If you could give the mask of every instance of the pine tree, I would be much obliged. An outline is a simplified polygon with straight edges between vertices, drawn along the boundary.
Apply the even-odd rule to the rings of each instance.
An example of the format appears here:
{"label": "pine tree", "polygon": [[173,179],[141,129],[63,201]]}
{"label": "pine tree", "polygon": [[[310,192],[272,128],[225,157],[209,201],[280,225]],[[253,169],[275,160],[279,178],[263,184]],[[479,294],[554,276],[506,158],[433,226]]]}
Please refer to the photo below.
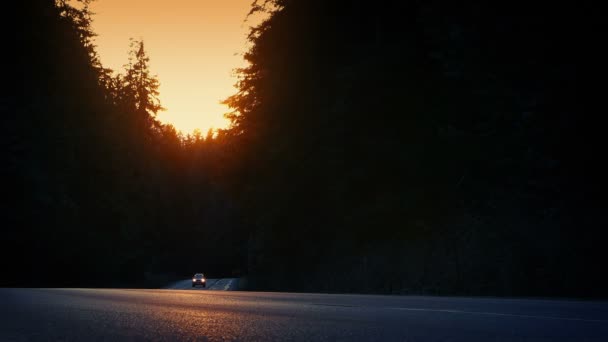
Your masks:
{"label": "pine tree", "polygon": [[158,97],[160,84],[156,75],[150,74],[149,62],[150,60],[145,51],[143,40],[137,40],[131,39],[129,58],[129,62],[126,66],[126,73],[124,77],[124,87],[123,91],[125,96],[132,104],[136,112],[142,114],[142,119],[148,124],[147,127],[158,126],[156,119],[158,112],[165,109],[161,105]]}

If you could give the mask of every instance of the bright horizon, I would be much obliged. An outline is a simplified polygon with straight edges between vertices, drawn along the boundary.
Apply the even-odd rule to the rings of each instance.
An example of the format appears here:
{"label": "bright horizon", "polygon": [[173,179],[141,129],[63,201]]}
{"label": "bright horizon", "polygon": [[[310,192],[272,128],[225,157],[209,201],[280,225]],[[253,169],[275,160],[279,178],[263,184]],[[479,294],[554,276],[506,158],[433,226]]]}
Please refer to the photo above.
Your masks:
{"label": "bright horizon", "polygon": [[175,0],[171,1],[121,0],[97,0],[90,5],[94,14],[93,29],[98,35],[96,39],[97,50],[103,65],[121,73],[128,60],[129,38],[143,39],[150,62],[151,73],[157,76],[160,82],[160,102],[166,110],[158,113],[158,119],[164,123],[170,123],[185,134],[199,128],[203,134],[210,128],[218,129],[228,127],[229,121],[222,116],[230,110],[220,102],[236,92],[234,85],[238,79],[233,75],[233,70],[246,65],[241,55],[247,50],[246,36],[253,21],[244,22],[251,5],[251,0]]}

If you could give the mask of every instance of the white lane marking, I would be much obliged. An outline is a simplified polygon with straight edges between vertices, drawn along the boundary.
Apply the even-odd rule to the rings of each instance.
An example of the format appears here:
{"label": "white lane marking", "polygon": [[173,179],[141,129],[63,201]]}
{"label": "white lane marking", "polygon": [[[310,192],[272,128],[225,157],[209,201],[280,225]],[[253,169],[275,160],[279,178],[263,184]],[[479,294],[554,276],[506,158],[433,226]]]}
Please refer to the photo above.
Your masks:
{"label": "white lane marking", "polygon": [[514,314],[502,313],[484,312],[466,311],[458,310],[436,309],[409,308],[402,308],[398,307],[396,308],[388,308],[391,309],[409,311],[417,311],[438,312],[449,313],[464,314],[483,315],[500,316],[504,316],[526,318],[548,319],[557,320],[577,321],[594,322],[608,323],[608,320],[594,319],[573,318],[563,317],[548,316],[530,315]]}
{"label": "white lane marking", "polygon": [[233,280],[231,278],[225,286],[224,286],[223,290],[225,291],[229,289],[230,285],[231,285]]}

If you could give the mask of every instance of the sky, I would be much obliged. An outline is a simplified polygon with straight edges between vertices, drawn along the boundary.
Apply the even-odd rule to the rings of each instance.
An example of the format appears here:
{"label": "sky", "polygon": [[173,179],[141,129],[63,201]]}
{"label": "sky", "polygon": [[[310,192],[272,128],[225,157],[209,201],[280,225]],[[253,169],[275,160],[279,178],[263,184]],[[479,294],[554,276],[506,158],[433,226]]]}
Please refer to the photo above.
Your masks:
{"label": "sky", "polygon": [[246,65],[242,56],[248,47],[246,36],[255,20],[244,22],[253,0],[97,0],[90,5],[94,15],[93,29],[98,35],[95,41],[103,66],[122,71],[128,60],[129,38],[143,39],[149,57],[151,73],[157,75],[160,82],[160,102],[167,110],[159,113],[158,119],[165,123],[171,123],[185,134],[197,128],[204,133],[210,128],[226,128],[230,122],[222,116],[230,110],[219,102],[236,92],[234,85],[237,80],[232,70]]}

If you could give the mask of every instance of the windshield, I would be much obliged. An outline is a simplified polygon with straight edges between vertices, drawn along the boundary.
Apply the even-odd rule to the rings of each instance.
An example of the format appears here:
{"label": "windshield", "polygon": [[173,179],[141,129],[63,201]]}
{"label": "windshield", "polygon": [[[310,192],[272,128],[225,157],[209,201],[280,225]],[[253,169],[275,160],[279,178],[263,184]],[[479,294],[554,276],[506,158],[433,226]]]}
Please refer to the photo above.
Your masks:
{"label": "windshield", "polygon": [[197,278],[201,279],[199,278],[204,278],[204,275],[202,274],[195,274],[195,276],[193,277]]}

